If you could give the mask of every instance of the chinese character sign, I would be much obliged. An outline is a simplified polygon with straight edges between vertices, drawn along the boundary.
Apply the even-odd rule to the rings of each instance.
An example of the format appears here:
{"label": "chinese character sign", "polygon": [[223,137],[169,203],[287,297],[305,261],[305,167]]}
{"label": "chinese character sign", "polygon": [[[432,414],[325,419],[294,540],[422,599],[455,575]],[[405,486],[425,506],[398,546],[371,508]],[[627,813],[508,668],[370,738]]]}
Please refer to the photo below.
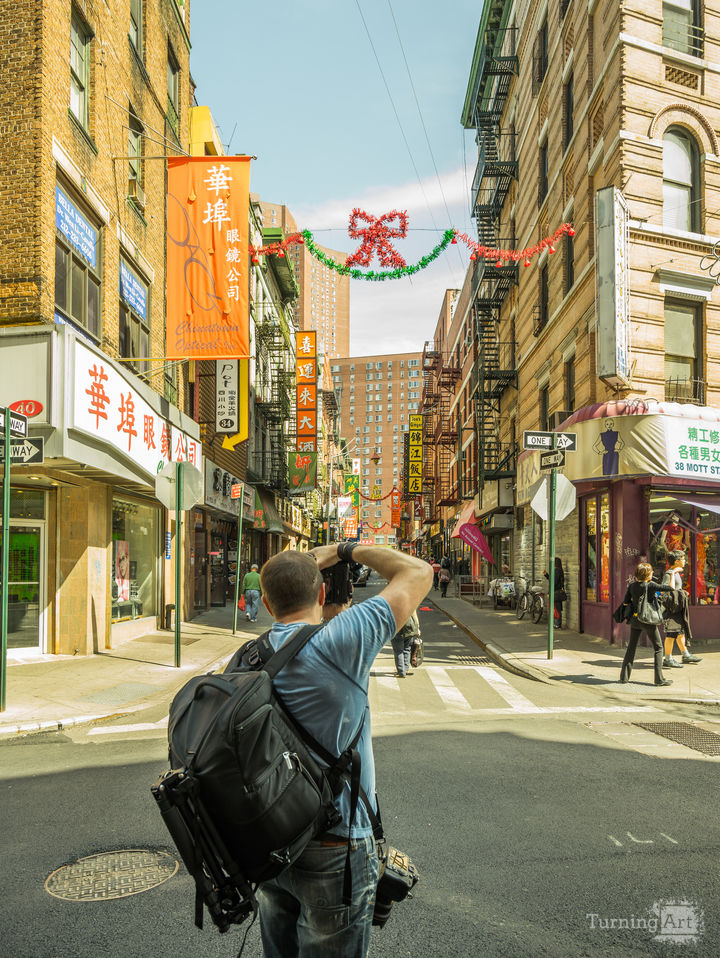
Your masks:
{"label": "chinese character sign", "polygon": [[315,488],[317,475],[317,453],[288,452],[288,479],[290,494],[307,492]]}
{"label": "chinese character sign", "polygon": [[400,493],[397,489],[393,489],[391,496],[391,525],[395,528],[399,528],[401,519],[400,498]]}
{"label": "chinese character sign", "polygon": [[354,473],[352,474],[345,474],[344,479],[344,490],[346,495],[350,494],[353,505],[356,509],[359,507],[359,499],[360,477]]}
{"label": "chinese character sign", "polygon": [[167,270],[167,358],[217,359],[249,357],[248,288],[249,157],[185,157],[168,159]]}
{"label": "chinese character sign", "polygon": [[305,330],[296,333],[296,407],[297,437],[296,448],[298,452],[313,453],[317,452],[317,416],[318,410],[316,365],[317,361],[316,332]]}
{"label": "chinese character sign", "polygon": [[239,360],[225,359],[216,361],[216,399],[215,403],[216,413],[216,433],[236,433],[239,427]]}
{"label": "chinese character sign", "polygon": [[422,459],[423,427],[423,415],[411,415],[409,418],[407,471],[408,475],[407,484],[408,495],[420,495],[422,491],[422,483],[423,463]]}

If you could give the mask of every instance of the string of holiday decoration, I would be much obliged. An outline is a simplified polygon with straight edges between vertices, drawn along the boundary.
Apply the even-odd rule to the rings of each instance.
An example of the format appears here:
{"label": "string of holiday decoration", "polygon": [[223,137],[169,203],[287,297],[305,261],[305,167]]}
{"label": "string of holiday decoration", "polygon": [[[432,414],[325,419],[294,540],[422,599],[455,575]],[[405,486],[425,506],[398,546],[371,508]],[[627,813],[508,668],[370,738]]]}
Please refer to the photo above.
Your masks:
{"label": "string of holiday decoration", "polygon": [[358,491],[361,498],[367,501],[379,502],[390,497],[396,489],[392,489],[389,493],[381,497],[367,496],[359,490]]}
{"label": "string of holiday decoration", "polygon": [[[309,230],[291,234],[283,240],[249,248],[253,264],[258,264],[260,256],[274,255],[282,259],[291,245],[305,245],[312,256],[324,265],[340,274],[369,281],[382,281],[410,276],[426,268],[449,246],[461,241],[470,249],[470,260],[482,259],[494,263],[499,268],[522,261],[525,267],[531,266],[531,258],[546,249],[550,255],[555,252],[556,243],[563,235],[574,236],[575,231],[571,223],[565,223],[558,227],[553,234],[521,250],[489,247],[474,240],[466,234],[451,228],[444,231],[442,239],[433,249],[414,264],[408,265],[390,241],[407,236],[409,218],[406,211],[393,210],[377,218],[356,207],[352,212],[348,228],[349,237],[363,240],[355,252],[347,256],[344,263],[335,260],[316,245],[313,235]],[[376,255],[380,265],[391,269],[362,271],[359,266],[369,266]]]}
{"label": "string of holiday decoration", "polygon": [[363,531],[370,531],[374,533],[378,533],[383,529],[387,527],[392,528],[389,523],[385,522],[378,526],[374,526],[364,521],[363,526]]}
{"label": "string of holiday decoration", "polygon": [[571,237],[575,236],[575,231],[571,223],[564,223],[556,229],[552,236],[545,237],[537,243],[522,250],[504,249],[488,247],[473,240],[465,234],[457,234],[455,242],[459,239],[466,244],[471,251],[470,260],[484,259],[488,261],[494,261],[497,269],[522,260],[525,267],[530,266],[532,257],[546,249],[550,255],[555,254],[557,242],[564,233]]}

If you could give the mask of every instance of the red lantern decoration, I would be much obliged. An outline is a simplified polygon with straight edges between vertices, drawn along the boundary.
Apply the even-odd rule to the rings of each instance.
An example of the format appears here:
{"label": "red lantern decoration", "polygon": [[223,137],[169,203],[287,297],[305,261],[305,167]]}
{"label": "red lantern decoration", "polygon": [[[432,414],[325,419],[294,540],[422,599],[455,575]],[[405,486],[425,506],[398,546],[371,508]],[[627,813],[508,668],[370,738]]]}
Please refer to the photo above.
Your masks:
{"label": "red lantern decoration", "polygon": [[567,234],[571,237],[575,236],[575,231],[573,227],[571,226],[567,229]]}
{"label": "red lantern decoration", "polygon": [[549,254],[554,254],[556,250],[555,249],[555,248],[551,243],[548,250]]}

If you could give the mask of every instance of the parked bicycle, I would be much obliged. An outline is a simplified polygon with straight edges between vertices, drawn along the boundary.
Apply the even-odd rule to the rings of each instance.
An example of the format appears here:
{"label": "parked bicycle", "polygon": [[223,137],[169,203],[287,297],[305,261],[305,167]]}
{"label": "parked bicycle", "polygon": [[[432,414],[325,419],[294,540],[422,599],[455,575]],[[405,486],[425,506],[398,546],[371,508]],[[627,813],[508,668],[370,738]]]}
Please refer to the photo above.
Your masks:
{"label": "parked bicycle", "polygon": [[521,621],[528,612],[531,618],[534,623],[540,623],[545,610],[545,601],[542,586],[531,586],[528,579],[520,575],[518,586],[518,596],[516,606],[516,616]]}

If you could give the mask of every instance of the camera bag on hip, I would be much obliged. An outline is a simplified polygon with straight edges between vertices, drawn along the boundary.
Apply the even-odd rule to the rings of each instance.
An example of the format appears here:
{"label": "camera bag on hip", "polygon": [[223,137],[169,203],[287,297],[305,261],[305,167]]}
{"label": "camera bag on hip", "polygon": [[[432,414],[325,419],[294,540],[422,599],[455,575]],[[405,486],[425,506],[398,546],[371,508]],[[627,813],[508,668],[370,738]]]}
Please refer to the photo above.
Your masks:
{"label": "camera bag on hip", "polygon": [[[202,902],[221,931],[244,920],[257,906],[254,893],[260,883],[274,877],[294,862],[315,836],[330,829],[342,819],[333,801],[349,777],[351,784],[351,821],[355,810],[360,789],[360,758],[356,748],[363,724],[340,757],[329,754],[292,717],[273,687],[272,680],[323,625],[301,627],[276,653],[265,634],[240,648],[222,674],[193,677],[172,700],[169,717],[169,754],[171,769],[151,789],[185,864],[196,883],[195,924],[202,929]],[[345,894],[349,898],[352,889],[348,846]],[[308,744],[328,765],[324,768],[309,751]]]}

